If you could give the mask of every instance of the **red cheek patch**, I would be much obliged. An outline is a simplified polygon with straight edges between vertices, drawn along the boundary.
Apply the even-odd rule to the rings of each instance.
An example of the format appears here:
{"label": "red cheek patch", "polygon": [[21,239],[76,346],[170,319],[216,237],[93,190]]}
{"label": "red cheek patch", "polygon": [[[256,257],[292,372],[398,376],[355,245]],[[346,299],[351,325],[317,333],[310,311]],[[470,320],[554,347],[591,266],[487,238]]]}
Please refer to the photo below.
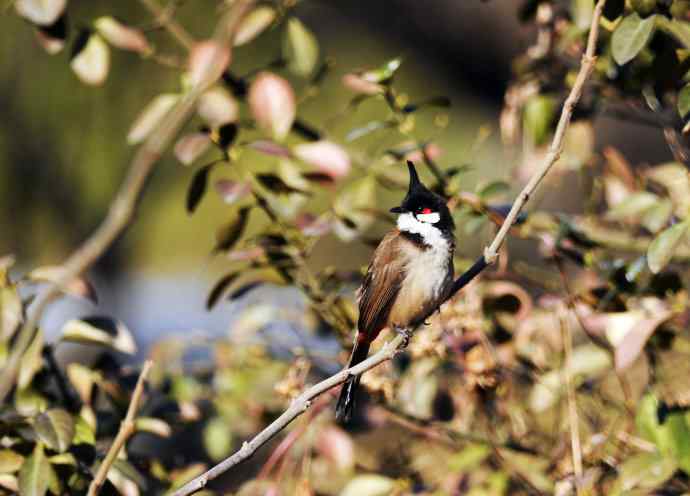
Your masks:
{"label": "red cheek patch", "polygon": [[429,208],[424,208],[421,213],[426,215],[427,214],[431,214],[432,212],[433,211]]}

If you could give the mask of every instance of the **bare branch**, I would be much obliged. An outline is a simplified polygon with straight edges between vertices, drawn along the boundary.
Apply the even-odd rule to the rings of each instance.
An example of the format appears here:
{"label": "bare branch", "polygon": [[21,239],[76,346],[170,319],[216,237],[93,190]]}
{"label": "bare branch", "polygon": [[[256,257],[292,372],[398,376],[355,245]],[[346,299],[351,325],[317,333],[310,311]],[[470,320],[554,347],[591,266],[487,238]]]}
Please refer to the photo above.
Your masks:
{"label": "bare branch", "polygon": [[108,472],[118,455],[120,451],[127,441],[135,433],[135,418],[138,412],[144,390],[144,385],[153,364],[152,360],[147,360],[144,365],[138,379],[125,417],[115,438],[89,487],[87,496],[96,496],[99,492],[106,479]]}
{"label": "bare branch", "polygon": [[[499,249],[521,210],[531,195],[558,159],[562,151],[564,137],[572,115],[573,110],[581,95],[585,83],[593,70],[595,59],[594,55],[598,37],[599,20],[606,0],[599,0],[595,8],[586,49],[578,75],[569,95],[564,104],[557,128],[546,159],[516,199],[504,223],[491,244],[469,270],[455,281],[449,298],[456,293],[497,258]],[[397,336],[382,347],[378,352],[352,368],[346,369],[309,388],[296,399],[285,412],[251,440],[243,444],[241,449],[200,476],[194,479],[173,493],[173,496],[188,496],[204,488],[208,483],[250,457],[262,446],[308,409],[312,400],[328,390],[346,381],[349,376],[363,373],[394,357],[403,345],[404,340],[402,336]]]}
{"label": "bare branch", "polygon": [[[155,164],[193,112],[198,98],[208,86],[214,82],[212,78],[220,72],[216,66],[221,63],[219,56],[215,61],[207,66],[205,73],[198,84],[185,94],[170,112],[162,124],[139,149],[133,158],[126,177],[111,205],[108,214],[102,223],[90,237],[63,263],[61,275],[56,282],[38,295],[33,305],[33,311],[20,330],[9,357],[0,377],[0,404],[4,401],[14,384],[23,354],[33,339],[35,332],[45,308],[60,292],[60,288],[89,268],[109,247],[121,234],[131,222],[148,178]],[[234,34],[241,19],[252,4],[254,0],[240,0],[222,17],[217,26],[214,38],[218,45],[231,47]]]}

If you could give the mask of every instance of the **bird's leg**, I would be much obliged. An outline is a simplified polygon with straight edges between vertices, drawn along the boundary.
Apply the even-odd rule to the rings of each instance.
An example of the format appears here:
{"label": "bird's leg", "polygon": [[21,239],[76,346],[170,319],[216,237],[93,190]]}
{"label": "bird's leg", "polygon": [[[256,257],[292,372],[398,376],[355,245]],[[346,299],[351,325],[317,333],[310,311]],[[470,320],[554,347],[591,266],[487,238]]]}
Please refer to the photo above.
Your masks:
{"label": "bird's leg", "polygon": [[405,348],[407,347],[411,338],[413,333],[412,330],[407,327],[400,327],[396,325],[393,328],[395,332],[403,337],[403,343],[402,347]]}

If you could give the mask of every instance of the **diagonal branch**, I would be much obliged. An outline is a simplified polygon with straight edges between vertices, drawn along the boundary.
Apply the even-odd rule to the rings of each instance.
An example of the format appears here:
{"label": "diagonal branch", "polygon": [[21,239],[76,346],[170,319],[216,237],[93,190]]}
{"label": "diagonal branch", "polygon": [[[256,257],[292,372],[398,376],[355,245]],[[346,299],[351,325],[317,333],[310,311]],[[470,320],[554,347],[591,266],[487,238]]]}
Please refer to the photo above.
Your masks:
{"label": "diagonal branch", "polygon": [[96,496],[99,492],[107,477],[109,469],[115,461],[120,451],[129,438],[133,435],[136,429],[135,422],[135,418],[138,412],[144,390],[144,386],[152,366],[153,362],[149,360],[145,362],[136,384],[126,415],[120,426],[116,436],[88,489],[87,496]]}
{"label": "diagonal branch", "polygon": [[[593,70],[600,18],[606,0],[598,0],[593,16],[586,49],[576,80],[564,105],[549,152],[543,163],[516,199],[505,221],[491,244],[473,266],[455,281],[449,299],[465,286],[477,275],[496,260],[500,248],[518,215],[531,195],[559,158],[563,148],[564,136],[571,119],[573,110],[581,95],[585,83]],[[202,490],[208,483],[250,457],[261,447],[309,408],[312,400],[330,389],[343,383],[351,376],[361,374],[393,358],[403,347],[404,339],[401,334],[384,344],[379,351],[354,367],[347,368],[309,388],[293,401],[289,408],[268,426],[248,442],[243,443],[241,449],[200,476],[189,482],[172,494],[172,496],[187,496]]]}
{"label": "diagonal branch", "polygon": [[[63,263],[61,275],[53,285],[49,286],[36,297],[31,314],[21,328],[5,366],[0,376],[0,404],[4,401],[14,385],[23,354],[33,339],[36,329],[47,306],[60,292],[60,288],[92,266],[129,225],[133,219],[147,181],[155,165],[169,145],[192,114],[199,96],[214,82],[215,75],[220,73],[217,66],[222,63],[218,53],[214,61],[208,65],[198,84],[185,94],[167,116],[163,123],[138,150],[131,162],[127,175],[111,205],[106,218],[91,236]],[[232,47],[231,41],[240,21],[254,0],[238,0],[219,21],[214,36],[214,40],[218,46]]]}

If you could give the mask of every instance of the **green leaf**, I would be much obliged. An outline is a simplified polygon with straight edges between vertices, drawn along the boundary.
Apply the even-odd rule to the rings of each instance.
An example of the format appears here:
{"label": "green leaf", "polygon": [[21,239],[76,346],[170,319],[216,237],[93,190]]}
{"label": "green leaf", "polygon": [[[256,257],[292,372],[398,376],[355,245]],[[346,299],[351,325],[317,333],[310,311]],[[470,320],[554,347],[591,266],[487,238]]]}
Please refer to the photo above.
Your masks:
{"label": "green leaf", "polygon": [[226,252],[232,248],[242,236],[247,225],[249,216],[250,208],[248,207],[244,207],[239,210],[237,216],[227,224],[222,226],[218,231],[216,237],[216,244],[213,250],[214,253],[221,252]]}
{"label": "green leaf", "polygon": [[163,120],[174,105],[178,102],[180,95],[176,94],[162,94],[155,97],[139,114],[132,125],[127,136],[127,140],[128,144],[133,145],[143,142],[151,133]]}
{"label": "green leaf", "polygon": [[110,64],[110,50],[104,39],[99,34],[90,34],[86,43],[71,60],[70,65],[73,71],[82,82],[88,85],[98,86],[104,83],[108,75]]}
{"label": "green leaf", "polygon": [[49,26],[56,22],[65,9],[68,0],[17,0],[13,3],[18,14],[31,22],[43,26]]}
{"label": "green leaf", "polygon": [[0,473],[5,474],[14,473],[20,470],[23,465],[25,458],[20,454],[12,450],[8,449],[2,449],[0,452]]}
{"label": "green leaf", "polygon": [[186,208],[188,213],[193,213],[196,209],[204,195],[207,189],[209,174],[213,164],[207,164],[196,171],[188,188],[186,200]]}
{"label": "green leaf", "polygon": [[285,38],[283,45],[283,50],[284,56],[288,62],[288,68],[297,75],[303,77],[308,77],[313,71],[318,61],[319,55],[319,48],[317,39],[309,29],[298,19],[293,17],[288,20]]}
{"label": "green leaf", "polygon": [[510,191],[510,185],[504,181],[498,180],[496,181],[492,181],[482,186],[478,189],[477,193],[483,201],[486,201],[493,197]]}
{"label": "green leaf", "polygon": [[73,319],[69,321],[63,326],[61,340],[64,341],[88,344],[102,345],[123,353],[132,354],[136,353],[137,349],[133,336],[127,327],[121,322],[108,317],[100,317],[96,316],[82,319]]}
{"label": "green leaf", "polygon": [[[655,489],[671,477],[676,470],[677,466],[673,460],[669,458],[661,456],[657,453],[641,453],[627,458],[618,468],[618,478],[614,486],[609,494],[623,494],[636,488],[650,490]],[[650,494],[646,492],[643,494]]]}
{"label": "green leaf", "polygon": [[615,61],[620,65],[624,65],[635,57],[646,45],[654,32],[656,16],[651,16],[645,19],[640,18],[636,12],[624,18],[613,33],[611,43],[612,54]]}
{"label": "green leaf", "polygon": [[42,443],[37,443],[32,454],[26,461],[22,467],[19,474],[19,491],[22,496],[42,496],[46,494],[51,476],[51,467],[45,455]]}
{"label": "green leaf", "polygon": [[535,145],[542,145],[546,140],[554,120],[556,108],[556,103],[553,97],[542,95],[535,95],[529,99],[524,108],[523,125],[526,133]]}
{"label": "green leaf", "polygon": [[228,287],[239,277],[240,273],[238,272],[232,272],[222,277],[213,287],[209,294],[207,299],[206,306],[207,310],[211,310],[216,304],[223,295]]}
{"label": "green leaf", "polygon": [[680,116],[684,118],[690,111],[690,84],[686,84],[680,91],[677,98],[677,106]]}
{"label": "green leaf", "polygon": [[35,422],[34,428],[38,436],[45,444],[48,448],[61,453],[66,451],[70,446],[75,433],[75,423],[73,418],[67,411],[60,409],[50,409],[38,416]]}
{"label": "green leaf", "polygon": [[690,432],[684,412],[676,412],[667,416],[664,422],[660,427],[657,437],[657,445],[663,454],[674,459],[678,465],[686,474],[690,472]]}
{"label": "green leaf", "polygon": [[39,328],[32,342],[25,352],[22,361],[22,365],[18,375],[17,384],[19,389],[26,389],[31,383],[35,375],[43,366],[43,358],[42,354],[43,350],[43,333]]}
{"label": "green leaf", "polygon": [[687,22],[675,19],[673,20],[669,19],[664,16],[656,16],[657,26],[666,33],[675,38],[677,42],[678,42],[687,49],[690,49],[690,24]]}
{"label": "green leaf", "polygon": [[688,230],[688,226],[687,222],[680,222],[661,232],[650,244],[647,251],[647,258],[650,269],[653,273],[657,273],[663,269],[670,261],[676,249],[684,238]]}
{"label": "green leaf", "polygon": [[622,201],[609,210],[606,214],[606,219],[617,221],[640,216],[644,212],[658,205],[660,199],[657,195],[645,191],[641,191],[628,196]]}
{"label": "green leaf", "polygon": [[390,81],[402,64],[402,58],[398,57],[388,61],[378,68],[370,71],[365,72],[362,76],[366,81],[374,83],[385,83]]}
{"label": "green leaf", "polygon": [[158,418],[150,417],[138,417],[135,422],[136,432],[147,432],[165,438],[170,437],[172,430],[170,425],[166,422]]}
{"label": "green leaf", "polygon": [[206,451],[212,460],[218,461],[226,457],[230,452],[232,448],[233,435],[227,420],[220,417],[214,417],[207,422],[203,432],[203,440]]}
{"label": "green leaf", "polygon": [[490,446],[482,444],[470,444],[459,452],[451,456],[448,460],[448,468],[453,472],[466,472],[477,467],[490,455],[492,451]]}
{"label": "green leaf", "polygon": [[95,430],[84,417],[85,416],[81,415],[77,418],[75,425],[75,434],[73,440],[74,445],[81,444],[95,445],[96,439],[95,434]]}
{"label": "green leaf", "polygon": [[276,17],[276,12],[274,8],[266,5],[261,5],[245,16],[237,28],[234,39],[234,46],[240,46],[250,42],[268,28],[272,24]]}
{"label": "green leaf", "polygon": [[584,31],[589,29],[593,15],[594,9],[594,2],[590,0],[572,0],[571,5],[571,11],[573,20],[576,27],[581,30]]}
{"label": "green leaf", "polygon": [[341,491],[340,496],[386,496],[391,494],[395,486],[395,480],[378,474],[367,474],[355,477],[349,481],[345,488]]}

